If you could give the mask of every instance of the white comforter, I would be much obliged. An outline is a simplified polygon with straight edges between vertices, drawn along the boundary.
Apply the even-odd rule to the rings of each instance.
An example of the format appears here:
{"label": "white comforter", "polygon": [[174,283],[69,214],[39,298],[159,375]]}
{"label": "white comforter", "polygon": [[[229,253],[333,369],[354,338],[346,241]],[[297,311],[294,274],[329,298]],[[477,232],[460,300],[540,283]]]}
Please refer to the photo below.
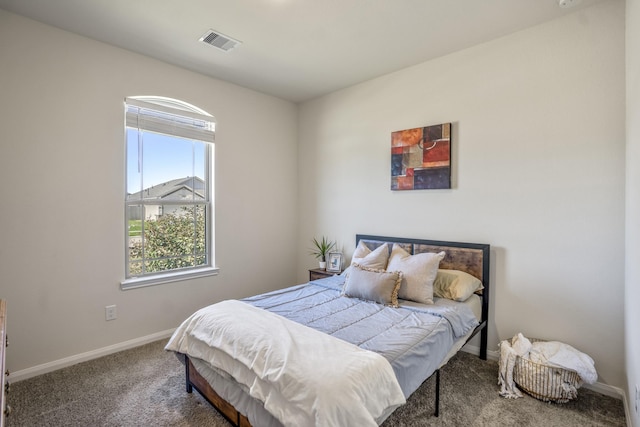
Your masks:
{"label": "white comforter", "polygon": [[239,301],[229,300],[198,310],[178,328],[165,348],[206,361],[214,367],[226,372],[247,389],[249,394],[262,402],[266,410],[286,426],[374,426],[379,424],[396,408],[406,402],[389,362],[381,356],[269,312]]}

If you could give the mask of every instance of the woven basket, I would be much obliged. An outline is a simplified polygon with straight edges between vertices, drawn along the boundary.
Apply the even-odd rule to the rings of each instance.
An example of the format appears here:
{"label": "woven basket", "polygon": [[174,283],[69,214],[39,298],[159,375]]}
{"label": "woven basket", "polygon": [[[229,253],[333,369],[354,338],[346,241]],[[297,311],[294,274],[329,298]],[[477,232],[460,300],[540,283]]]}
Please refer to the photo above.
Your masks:
{"label": "woven basket", "polygon": [[[517,356],[513,373],[513,378],[518,387],[525,392],[533,397],[546,402],[565,403],[576,398],[578,389],[582,384],[580,376],[575,372],[560,368],[539,364]],[[530,342],[539,342],[544,340],[530,338]]]}

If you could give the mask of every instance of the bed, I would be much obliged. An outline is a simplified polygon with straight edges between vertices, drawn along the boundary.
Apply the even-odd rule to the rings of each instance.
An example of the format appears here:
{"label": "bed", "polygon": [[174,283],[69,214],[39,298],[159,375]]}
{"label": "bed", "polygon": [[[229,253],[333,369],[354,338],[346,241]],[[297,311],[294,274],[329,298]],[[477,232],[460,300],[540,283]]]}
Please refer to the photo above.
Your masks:
{"label": "bed", "polygon": [[[336,425],[379,425],[429,377],[436,375],[435,416],[439,413],[440,368],[476,334],[480,334],[480,357],[486,360],[489,293],[490,246],[486,244],[463,243],[365,235],[357,235],[354,262],[347,273],[235,301],[227,301],[199,310],[177,329],[166,348],[176,353],[185,364],[186,388],[190,394],[194,388],[235,426]],[[408,270],[404,277],[359,265],[371,260],[374,254],[386,254],[390,268],[395,254],[403,253],[405,262],[432,258],[439,254],[436,293],[441,292],[442,277],[453,277],[453,273],[468,276],[480,284],[469,295],[436,297],[426,304],[408,294],[405,286],[412,273]],[[395,287],[398,307],[389,307],[388,301],[372,301],[368,295],[362,296],[358,285],[372,277],[384,286],[396,279],[403,280],[403,288]],[[296,372],[305,372],[302,380],[291,379]],[[333,411],[336,400],[347,406]]]}

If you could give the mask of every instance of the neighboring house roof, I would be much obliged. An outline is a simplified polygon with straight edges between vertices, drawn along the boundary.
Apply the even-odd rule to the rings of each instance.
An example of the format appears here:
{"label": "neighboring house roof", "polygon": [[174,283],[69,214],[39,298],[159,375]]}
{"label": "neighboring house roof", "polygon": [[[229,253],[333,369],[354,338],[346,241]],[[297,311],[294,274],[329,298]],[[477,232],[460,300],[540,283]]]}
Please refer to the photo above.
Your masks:
{"label": "neighboring house roof", "polygon": [[196,199],[204,199],[205,183],[200,177],[187,177],[172,180],[147,188],[139,192],[127,195],[128,200],[137,199],[143,199],[147,200],[151,199],[164,200],[181,200],[195,192]]}

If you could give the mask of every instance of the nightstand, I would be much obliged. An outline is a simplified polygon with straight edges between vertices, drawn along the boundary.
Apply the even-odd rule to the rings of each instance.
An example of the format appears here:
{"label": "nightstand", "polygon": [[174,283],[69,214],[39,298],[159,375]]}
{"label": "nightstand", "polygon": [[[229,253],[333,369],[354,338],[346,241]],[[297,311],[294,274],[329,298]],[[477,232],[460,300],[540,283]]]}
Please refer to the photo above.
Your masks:
{"label": "nightstand", "polygon": [[333,276],[341,273],[339,272],[331,272],[324,270],[326,269],[322,269],[316,268],[318,269],[310,269],[309,272],[309,280],[311,281]]}

